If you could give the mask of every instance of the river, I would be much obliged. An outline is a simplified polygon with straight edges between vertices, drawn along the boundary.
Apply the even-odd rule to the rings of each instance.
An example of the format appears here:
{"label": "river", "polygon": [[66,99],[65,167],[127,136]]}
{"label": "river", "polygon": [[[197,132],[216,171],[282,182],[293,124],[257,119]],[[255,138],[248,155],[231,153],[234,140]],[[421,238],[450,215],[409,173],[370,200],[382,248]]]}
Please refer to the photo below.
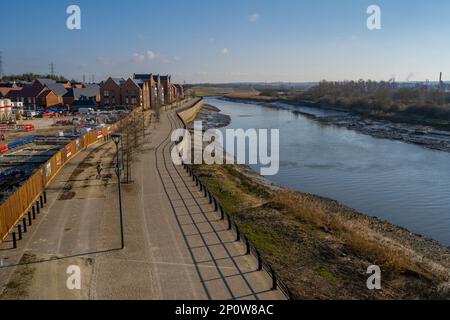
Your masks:
{"label": "river", "polygon": [[[374,216],[438,241],[450,247],[450,153],[428,149],[415,145],[402,142],[376,138],[341,127],[321,123],[290,110],[262,106],[257,104],[232,102],[213,98],[206,98],[205,103],[215,106],[231,117],[231,123],[227,128],[280,129],[280,169],[278,175],[266,177],[273,182],[303,192],[310,193],[334,199],[361,212]],[[329,111],[306,107],[300,107],[301,111],[318,115],[326,115]],[[256,164],[253,168],[259,172],[259,168]]]}

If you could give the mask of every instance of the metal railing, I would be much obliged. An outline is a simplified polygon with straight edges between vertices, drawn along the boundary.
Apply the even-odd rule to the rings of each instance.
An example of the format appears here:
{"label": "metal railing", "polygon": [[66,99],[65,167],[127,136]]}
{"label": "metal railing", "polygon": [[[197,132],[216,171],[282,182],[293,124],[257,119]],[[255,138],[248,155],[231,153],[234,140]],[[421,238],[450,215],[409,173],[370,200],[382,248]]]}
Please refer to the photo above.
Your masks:
{"label": "metal railing", "polygon": [[[194,172],[191,165],[185,164],[183,161],[182,165],[193,181],[199,189],[203,193],[204,197],[209,199],[209,203],[214,206],[215,212],[220,212],[221,220],[227,222],[227,230],[234,230],[236,233],[236,241],[242,241],[246,247],[246,254],[248,255],[253,254],[256,258],[258,262],[258,271],[265,270],[270,276],[272,280],[272,290],[279,289],[289,300],[296,300],[295,296],[284,282],[275,271],[271,264],[266,259],[239,226],[235,220],[224,208],[218,199],[211,193],[203,182]],[[177,144],[182,143],[179,140]]]}
{"label": "metal railing", "polygon": [[[187,164],[182,161],[182,165],[201,192],[203,192],[204,197],[208,198],[211,205],[214,205],[214,210],[220,213],[222,221],[227,221],[227,229],[236,231],[236,241],[242,241],[246,247],[246,254],[248,255],[253,254],[256,258],[258,262],[258,271],[265,270],[270,276],[272,280],[272,290],[278,289],[290,300],[298,300],[283,280],[279,276],[272,266],[242,230],[234,219],[224,208],[218,199],[211,193],[203,182],[193,171],[193,166]],[[176,114],[186,130],[187,126],[178,113],[179,109]],[[183,137],[181,137],[175,144],[177,145],[183,142]],[[184,111],[187,108],[183,108]]]}

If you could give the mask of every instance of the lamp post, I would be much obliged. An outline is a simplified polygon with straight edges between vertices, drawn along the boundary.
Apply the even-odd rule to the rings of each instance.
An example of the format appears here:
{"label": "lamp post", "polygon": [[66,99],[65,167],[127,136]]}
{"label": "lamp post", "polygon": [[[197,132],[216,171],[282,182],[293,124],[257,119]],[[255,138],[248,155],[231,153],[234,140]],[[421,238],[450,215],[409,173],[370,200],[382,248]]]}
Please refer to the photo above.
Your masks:
{"label": "lamp post", "polygon": [[116,146],[116,158],[117,158],[115,171],[118,179],[119,204],[120,214],[120,218],[121,240],[121,249],[124,249],[124,238],[123,219],[122,204],[121,185],[121,181],[120,179],[121,171],[119,159],[119,149],[118,145],[122,139],[123,134],[117,133],[111,135],[111,137]]}

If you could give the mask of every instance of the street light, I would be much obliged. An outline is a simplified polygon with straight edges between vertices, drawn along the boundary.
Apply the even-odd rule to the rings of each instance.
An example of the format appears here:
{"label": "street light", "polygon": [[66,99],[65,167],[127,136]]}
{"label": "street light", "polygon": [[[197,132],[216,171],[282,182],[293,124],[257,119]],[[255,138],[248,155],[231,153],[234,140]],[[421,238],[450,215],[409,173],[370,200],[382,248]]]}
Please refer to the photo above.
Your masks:
{"label": "street light", "polygon": [[121,171],[119,160],[119,148],[118,146],[122,139],[123,135],[123,134],[119,133],[115,133],[111,135],[111,137],[116,146],[116,158],[117,158],[115,170],[118,180],[119,201],[120,217],[121,240],[121,249],[124,249],[124,238],[123,221],[122,202],[121,187],[121,183],[120,179]]}

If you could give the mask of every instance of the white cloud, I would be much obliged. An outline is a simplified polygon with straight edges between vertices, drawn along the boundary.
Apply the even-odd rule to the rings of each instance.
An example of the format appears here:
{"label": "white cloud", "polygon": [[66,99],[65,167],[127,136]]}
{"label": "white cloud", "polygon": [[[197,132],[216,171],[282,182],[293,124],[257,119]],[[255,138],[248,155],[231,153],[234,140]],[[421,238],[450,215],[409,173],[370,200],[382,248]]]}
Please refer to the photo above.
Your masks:
{"label": "white cloud", "polygon": [[133,53],[131,57],[131,61],[134,63],[140,63],[144,62],[145,58],[145,56],[141,54],[137,53]]}
{"label": "white cloud", "polygon": [[224,55],[228,55],[229,53],[229,49],[228,48],[224,48],[221,50],[221,54]]}
{"label": "white cloud", "polygon": [[110,59],[106,57],[100,56],[96,58],[96,60],[98,64],[106,66],[106,65],[110,65],[111,63]]}
{"label": "white cloud", "polygon": [[146,55],[148,60],[151,61],[156,59],[157,58],[157,54],[150,50],[148,51],[147,51]]}
{"label": "white cloud", "polygon": [[182,60],[179,56],[167,56],[163,54],[158,53],[151,50],[149,50],[144,53],[133,53],[131,56],[130,61],[137,64],[147,62],[147,61],[152,62],[157,62],[161,63],[166,64]]}
{"label": "white cloud", "polygon": [[258,22],[261,18],[261,15],[258,13],[255,13],[251,14],[248,18],[249,21],[253,23],[254,23]]}

